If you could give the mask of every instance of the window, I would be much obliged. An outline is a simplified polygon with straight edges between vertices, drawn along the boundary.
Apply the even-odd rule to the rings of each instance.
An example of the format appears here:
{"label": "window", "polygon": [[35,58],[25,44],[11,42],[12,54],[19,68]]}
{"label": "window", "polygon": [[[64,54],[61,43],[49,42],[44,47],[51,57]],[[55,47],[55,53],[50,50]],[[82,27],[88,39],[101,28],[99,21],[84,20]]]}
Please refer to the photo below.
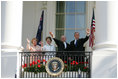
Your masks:
{"label": "window", "polygon": [[74,39],[74,32],[79,32],[80,34],[80,38],[84,38],[86,33],[85,32],[85,27],[86,29],[85,23],[86,25],[85,20],[86,20],[85,17],[85,8],[86,6],[85,1],[57,1],[56,14],[56,38],[60,39],[61,35],[65,35],[67,39],[67,41],[68,43]]}

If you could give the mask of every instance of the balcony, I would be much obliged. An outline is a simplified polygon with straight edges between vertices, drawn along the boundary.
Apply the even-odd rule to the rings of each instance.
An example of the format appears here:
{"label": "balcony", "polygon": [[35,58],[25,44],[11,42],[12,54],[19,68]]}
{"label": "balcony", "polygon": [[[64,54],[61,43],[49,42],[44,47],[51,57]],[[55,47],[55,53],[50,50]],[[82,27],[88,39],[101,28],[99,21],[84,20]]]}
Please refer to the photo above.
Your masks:
{"label": "balcony", "polygon": [[[20,64],[19,62],[20,67],[19,74],[20,78],[91,78],[91,64],[92,52],[76,51],[44,51],[42,52],[20,52]],[[53,58],[58,58],[62,61],[64,66],[63,70],[60,74],[55,76],[48,73],[46,69],[46,65],[50,59],[52,59]],[[55,70],[54,73],[56,73]]]}

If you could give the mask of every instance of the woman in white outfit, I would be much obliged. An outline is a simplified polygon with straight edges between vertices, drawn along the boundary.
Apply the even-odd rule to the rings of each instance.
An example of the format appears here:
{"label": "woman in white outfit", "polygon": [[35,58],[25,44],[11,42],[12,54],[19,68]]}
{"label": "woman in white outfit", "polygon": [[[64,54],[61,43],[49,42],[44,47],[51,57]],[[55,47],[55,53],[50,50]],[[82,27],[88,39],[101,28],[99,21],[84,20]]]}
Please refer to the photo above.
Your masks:
{"label": "woman in white outfit", "polygon": [[[46,42],[47,44],[43,46],[43,51],[55,51],[55,46],[51,44],[52,40],[51,37],[46,37]],[[55,53],[53,52],[46,52],[45,55],[45,60],[47,61],[51,58],[55,56]]]}

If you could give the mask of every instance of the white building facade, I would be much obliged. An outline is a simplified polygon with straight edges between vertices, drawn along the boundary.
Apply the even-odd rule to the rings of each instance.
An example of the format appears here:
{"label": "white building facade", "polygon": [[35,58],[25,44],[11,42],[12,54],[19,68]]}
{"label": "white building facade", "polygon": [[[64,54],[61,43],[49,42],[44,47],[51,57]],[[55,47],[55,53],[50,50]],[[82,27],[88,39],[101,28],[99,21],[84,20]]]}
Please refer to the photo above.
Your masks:
{"label": "white building facade", "polygon": [[[1,77],[3,78],[7,78],[7,77],[11,78],[15,77],[15,73],[17,72],[17,76],[19,77],[19,52],[26,51],[26,46],[27,42],[26,39],[29,38],[30,40],[35,37],[36,37],[37,30],[38,28],[39,22],[41,15],[43,9],[44,11],[44,17],[43,32],[42,39],[45,45],[45,40],[46,36],[49,36],[49,31],[53,32],[55,36],[59,39],[60,35],[64,34],[67,38],[67,41],[70,42],[70,40],[74,39],[72,34],[76,31],[80,32],[80,36],[81,38],[86,36],[86,35],[85,31],[87,27],[89,28],[91,24],[92,13],[94,8],[95,13],[96,25],[95,40],[95,44],[92,50],[89,46],[89,41],[85,42],[86,51],[91,51],[91,49],[93,54],[92,57],[92,70],[91,77],[94,78],[116,78],[117,76],[117,37],[116,39],[117,29],[116,30],[117,23],[118,11],[116,11],[118,7],[118,3],[114,1],[109,2],[105,1],[79,1],[77,2],[75,1],[70,2],[46,1],[3,1],[1,3],[1,10],[2,14],[1,25],[1,54]],[[74,7],[69,7],[70,5],[73,6],[74,4]]]}

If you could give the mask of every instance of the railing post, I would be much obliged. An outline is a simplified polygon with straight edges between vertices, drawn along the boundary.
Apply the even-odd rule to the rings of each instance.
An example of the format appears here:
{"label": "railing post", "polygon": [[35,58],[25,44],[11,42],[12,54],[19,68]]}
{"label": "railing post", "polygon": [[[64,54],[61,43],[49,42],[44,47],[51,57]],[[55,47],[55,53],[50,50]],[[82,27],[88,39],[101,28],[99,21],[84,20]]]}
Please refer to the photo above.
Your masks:
{"label": "railing post", "polygon": [[16,78],[20,78],[20,73],[21,73],[20,69],[21,65],[21,51],[17,51],[17,67],[15,76]]}
{"label": "railing post", "polygon": [[19,62],[18,60],[19,65],[18,63],[19,69],[18,68],[19,72],[18,74],[19,74],[18,78],[21,78],[21,67],[20,69],[21,65],[21,52],[19,52]]}
{"label": "railing post", "polygon": [[91,61],[90,65],[91,63],[90,68],[91,70],[90,74],[90,78],[91,78],[92,72],[92,55],[93,53],[91,51],[90,56],[91,54],[91,58],[90,61]]}
{"label": "railing post", "polygon": [[16,69],[15,78],[19,78],[19,59],[20,55],[19,57],[19,52],[17,52],[17,65]]}

